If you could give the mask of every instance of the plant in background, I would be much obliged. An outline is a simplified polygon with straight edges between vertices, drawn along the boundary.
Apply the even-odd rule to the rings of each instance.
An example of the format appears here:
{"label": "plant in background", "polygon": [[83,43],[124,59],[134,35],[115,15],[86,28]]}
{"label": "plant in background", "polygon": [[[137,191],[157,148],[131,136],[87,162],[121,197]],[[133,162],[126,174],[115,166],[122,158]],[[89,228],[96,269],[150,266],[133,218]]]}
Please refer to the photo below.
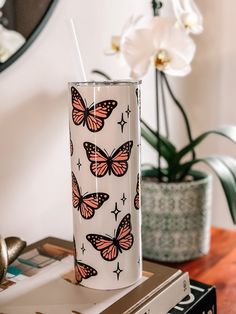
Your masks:
{"label": "plant in background", "polygon": [[[195,148],[205,140],[209,135],[214,134],[224,137],[236,143],[236,126],[226,126],[205,132],[197,137],[193,138],[188,117],[183,107],[174,94],[168,80],[168,75],[173,76],[186,76],[191,70],[191,62],[195,53],[195,44],[190,34],[198,34],[203,30],[202,21],[202,17],[198,9],[193,0],[172,0],[173,9],[175,16],[165,17],[159,16],[159,12],[162,5],[160,1],[152,0],[152,7],[154,16],[149,19],[143,17],[131,18],[124,28],[121,36],[112,36],[112,42],[113,54],[119,54],[130,68],[130,77],[134,79],[141,78],[147,73],[149,67],[155,68],[156,93],[157,130],[153,130],[145,121],[141,120],[141,133],[144,139],[157,151],[158,155],[157,167],[142,170],[145,176],[157,177],[158,182],[180,182],[198,179],[194,175],[193,166],[201,162],[205,163],[212,168],[218,177],[222,185],[228,204],[232,218],[234,223],[236,223],[236,162],[233,158],[223,155],[214,155],[206,157],[197,157]],[[166,100],[167,94],[171,97],[173,104],[177,106],[182,115],[188,138],[188,144],[177,151],[175,144],[170,141],[169,124],[166,106]],[[162,106],[164,117],[164,124],[165,134],[160,134],[160,106]]]}

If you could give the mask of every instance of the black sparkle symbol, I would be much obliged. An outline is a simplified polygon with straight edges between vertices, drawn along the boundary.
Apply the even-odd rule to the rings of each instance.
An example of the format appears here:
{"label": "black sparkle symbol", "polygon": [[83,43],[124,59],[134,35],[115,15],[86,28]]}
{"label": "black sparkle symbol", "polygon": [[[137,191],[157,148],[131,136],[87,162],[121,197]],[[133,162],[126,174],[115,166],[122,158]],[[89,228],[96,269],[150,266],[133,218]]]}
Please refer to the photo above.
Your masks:
{"label": "black sparkle symbol", "polygon": [[138,106],[140,107],[141,103],[140,104],[141,93],[140,89],[137,88],[136,91],[136,98]]}
{"label": "black sparkle symbol", "polygon": [[84,253],[86,250],[84,246],[84,243],[82,243],[82,245],[81,249],[83,256],[84,254]]}
{"label": "black sparkle symbol", "polygon": [[125,204],[125,202],[127,199],[125,195],[125,193],[123,193],[123,195],[121,199],[122,203],[123,201],[123,207]]}
{"label": "black sparkle symbol", "polygon": [[80,161],[80,159],[79,157],[77,164],[79,170],[79,172],[82,165]]}
{"label": "black sparkle symbol", "polygon": [[121,121],[117,122],[118,125],[119,123],[121,127],[121,131],[123,134],[123,131],[124,127],[127,122],[124,120],[123,113],[121,115]]}
{"label": "black sparkle symbol", "polygon": [[139,256],[137,263],[140,264],[140,258]]}
{"label": "black sparkle symbol", "polygon": [[127,107],[127,110],[125,111],[127,115],[127,117],[128,119],[131,112],[130,107],[129,109],[129,104]]}
{"label": "black sparkle symbol", "polygon": [[110,212],[113,213],[115,216],[115,221],[117,221],[117,218],[118,214],[122,211],[120,210],[119,210],[117,206],[117,201],[115,204],[115,209],[112,211]]}
{"label": "black sparkle symbol", "polygon": [[117,262],[117,266],[116,270],[113,271],[113,273],[115,273],[117,277],[117,281],[118,279],[119,281],[120,273],[124,270],[120,269],[119,262]]}

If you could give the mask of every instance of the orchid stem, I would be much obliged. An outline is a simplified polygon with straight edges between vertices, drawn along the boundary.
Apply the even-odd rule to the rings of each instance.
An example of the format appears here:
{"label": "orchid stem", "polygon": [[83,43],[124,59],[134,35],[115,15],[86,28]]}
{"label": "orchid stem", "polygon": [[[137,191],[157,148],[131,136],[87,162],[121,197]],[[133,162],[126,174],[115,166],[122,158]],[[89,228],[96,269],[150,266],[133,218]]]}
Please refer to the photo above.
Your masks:
{"label": "orchid stem", "polygon": [[[158,166],[158,169],[162,170],[161,169],[161,163],[160,146],[160,114],[159,97],[159,85],[158,87],[159,81],[159,71],[157,70],[155,70],[155,74],[156,92],[156,113],[157,131],[157,144],[158,158],[157,162]],[[158,178],[161,183],[162,180],[160,171],[159,174]]]}
{"label": "orchid stem", "polygon": [[160,84],[161,88],[162,103],[163,107],[164,120],[165,124],[165,130],[167,139],[169,139],[169,134],[170,136],[169,129],[169,128],[167,109],[165,95],[164,84],[163,80],[163,76],[161,76]]}
{"label": "orchid stem", "polygon": [[[160,117],[159,98],[159,91],[158,80],[159,72],[156,68],[155,73],[156,92],[156,112],[157,130],[157,143],[158,159],[157,161],[158,165],[158,169],[160,170],[158,173],[158,178],[160,182],[162,181],[161,166],[160,144]],[[162,6],[162,2],[157,0],[152,0],[152,4],[153,14],[154,16],[158,16],[159,14],[159,10],[160,10]]]}

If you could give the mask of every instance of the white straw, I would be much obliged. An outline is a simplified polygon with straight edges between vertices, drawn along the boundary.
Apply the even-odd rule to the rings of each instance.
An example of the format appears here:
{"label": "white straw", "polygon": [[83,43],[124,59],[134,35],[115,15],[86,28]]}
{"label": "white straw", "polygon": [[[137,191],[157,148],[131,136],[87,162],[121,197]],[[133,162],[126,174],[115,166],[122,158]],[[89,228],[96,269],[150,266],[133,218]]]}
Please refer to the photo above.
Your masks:
{"label": "white straw", "polygon": [[81,54],[80,46],[79,45],[78,34],[76,32],[75,25],[73,19],[74,18],[70,18],[70,22],[72,31],[75,44],[78,56],[79,62],[81,69],[82,73],[83,81],[87,81],[85,71],[83,62]]}

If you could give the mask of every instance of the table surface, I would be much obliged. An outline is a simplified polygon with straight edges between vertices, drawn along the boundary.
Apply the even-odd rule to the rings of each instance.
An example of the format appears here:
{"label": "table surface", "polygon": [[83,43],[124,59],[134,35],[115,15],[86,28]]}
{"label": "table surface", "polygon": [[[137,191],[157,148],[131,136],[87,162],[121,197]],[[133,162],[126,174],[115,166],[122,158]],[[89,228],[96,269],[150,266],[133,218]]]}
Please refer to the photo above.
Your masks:
{"label": "table surface", "polygon": [[206,255],[193,261],[182,263],[177,263],[173,265],[176,267],[189,272],[190,278],[209,284],[215,285],[217,293],[217,313],[222,314],[236,314],[236,232],[228,230],[213,227],[211,231],[211,245],[210,252]]}

